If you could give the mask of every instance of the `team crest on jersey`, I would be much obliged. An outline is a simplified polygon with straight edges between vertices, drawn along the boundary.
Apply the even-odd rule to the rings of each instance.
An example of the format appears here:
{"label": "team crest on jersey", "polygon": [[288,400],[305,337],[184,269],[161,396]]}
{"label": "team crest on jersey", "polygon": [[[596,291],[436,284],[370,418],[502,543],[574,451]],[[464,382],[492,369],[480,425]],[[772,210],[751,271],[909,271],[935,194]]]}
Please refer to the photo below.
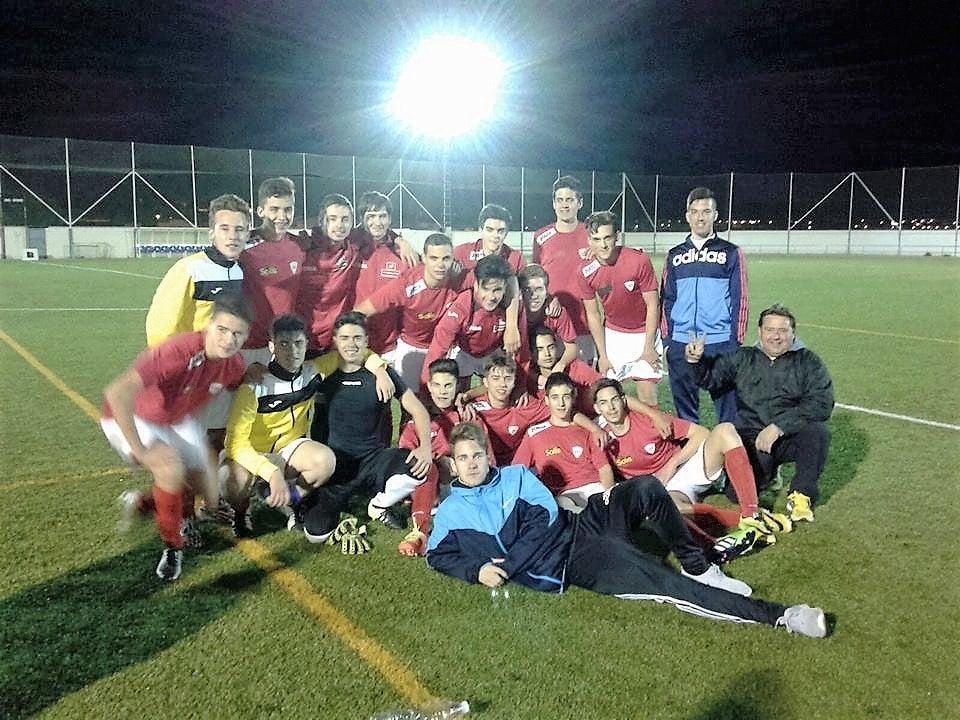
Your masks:
{"label": "team crest on jersey", "polygon": [[224,389],[224,385],[218,382],[214,382],[209,385],[209,395],[216,395],[220,393]]}
{"label": "team crest on jersey", "polygon": [[206,351],[202,350],[196,354],[189,359],[187,369],[190,370],[195,369],[199,367],[204,363],[205,359],[205,352]]}
{"label": "team crest on jersey", "polygon": [[628,292],[632,292],[634,290],[635,286],[635,281],[631,280],[628,280],[623,283],[625,288]]}
{"label": "team crest on jersey", "polygon": [[289,264],[290,270],[292,274],[296,274],[299,267],[299,263],[296,261],[291,261]]}
{"label": "team crest on jersey", "polygon": [[573,456],[578,460],[583,454],[584,450],[583,446],[575,445],[571,449]]}
{"label": "team crest on jersey", "polygon": [[585,278],[595,273],[600,268],[600,264],[598,260],[595,260],[582,267],[581,273]]}
{"label": "team crest on jersey", "polygon": [[412,297],[426,289],[426,284],[425,280],[421,279],[415,283],[406,287],[405,292],[406,297]]}
{"label": "team crest on jersey", "polygon": [[588,259],[588,255],[589,249],[587,248],[579,248],[578,251],[578,256],[579,256],[581,260],[586,260]]}
{"label": "team crest on jersey", "polygon": [[337,261],[331,270],[334,272],[340,271],[346,269],[349,265],[349,264],[346,258],[340,257]]}
{"label": "team crest on jersey", "polygon": [[278,269],[274,266],[266,266],[258,269],[259,274],[264,277],[272,276],[278,274]]}
{"label": "team crest on jersey", "polygon": [[519,430],[520,429],[518,425],[509,425],[507,429],[509,435],[514,436],[512,435],[516,435]]}
{"label": "team crest on jersey", "polygon": [[452,309],[451,309],[447,311],[447,316],[459,319],[459,315],[456,310]]}
{"label": "team crest on jersey", "polygon": [[394,279],[398,277],[400,273],[398,264],[393,261],[388,261],[382,269],[380,274],[382,278]]}
{"label": "team crest on jersey", "polygon": [[652,442],[644,445],[644,451],[648,454],[653,455],[656,451],[656,444]]}

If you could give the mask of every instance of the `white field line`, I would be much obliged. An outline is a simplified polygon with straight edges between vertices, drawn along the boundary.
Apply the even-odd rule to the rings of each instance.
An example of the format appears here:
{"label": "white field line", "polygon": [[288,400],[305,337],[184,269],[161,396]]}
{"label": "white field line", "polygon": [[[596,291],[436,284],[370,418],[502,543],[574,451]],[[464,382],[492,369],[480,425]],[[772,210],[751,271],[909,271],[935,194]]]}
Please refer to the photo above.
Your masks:
{"label": "white field line", "polygon": [[44,261],[40,266],[43,267],[55,267],[81,271],[101,272],[120,275],[158,280],[162,279],[162,276],[157,276],[109,269],[88,267],[80,267]]}
{"label": "white field line", "polygon": [[960,425],[946,423],[919,418],[867,408],[859,406],[836,403],[836,407],[857,412],[874,415],[886,418],[904,421],[927,426],[943,428],[951,430],[960,431]]}

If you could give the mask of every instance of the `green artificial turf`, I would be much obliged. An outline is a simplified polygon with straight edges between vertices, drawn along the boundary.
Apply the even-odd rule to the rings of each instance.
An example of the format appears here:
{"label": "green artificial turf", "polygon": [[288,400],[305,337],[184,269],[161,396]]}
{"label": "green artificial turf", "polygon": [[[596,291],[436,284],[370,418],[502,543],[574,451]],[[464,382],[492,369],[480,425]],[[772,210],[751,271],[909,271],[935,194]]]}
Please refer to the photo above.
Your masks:
{"label": "green artificial turf", "polygon": [[[369,525],[373,553],[351,558],[284,531],[280,519],[261,510],[258,543],[306,585],[315,603],[330,603],[347,623],[336,627],[254,561],[220,528],[206,529],[207,549],[187,557],[181,581],[164,587],[153,574],[161,543],[149,522],[119,536],[114,501],[123,488],[149,486],[145,474],[124,469],[90,416],[0,336],[0,469],[0,717],[7,718],[367,718],[384,708],[408,706],[410,690],[349,647],[342,635],[366,634],[432,695],[471,701],[472,717],[498,719],[737,719],[948,718],[960,705],[958,531],[960,388],[960,265],[954,258],[798,257],[750,256],[751,344],[758,310],[776,301],[789,305],[798,317],[798,335],[828,363],[839,403],[955,426],[948,428],[838,408],[829,424],[833,438],[815,521],[727,567],[765,599],[821,605],[829,612],[834,633],[824,641],[792,636],[780,630],[712,622],[648,602],[626,602],[575,588],[558,597],[511,587],[510,598],[494,602],[488,589],[442,577],[394,550],[403,533]],[[86,410],[99,408],[101,390],[142,348],[145,310],[170,260],[0,262],[0,330],[86,402]],[[762,500],[782,509],[785,491],[763,493]],[[672,408],[666,381],[659,388],[663,408]],[[710,402],[704,402],[704,422],[714,421]]]}

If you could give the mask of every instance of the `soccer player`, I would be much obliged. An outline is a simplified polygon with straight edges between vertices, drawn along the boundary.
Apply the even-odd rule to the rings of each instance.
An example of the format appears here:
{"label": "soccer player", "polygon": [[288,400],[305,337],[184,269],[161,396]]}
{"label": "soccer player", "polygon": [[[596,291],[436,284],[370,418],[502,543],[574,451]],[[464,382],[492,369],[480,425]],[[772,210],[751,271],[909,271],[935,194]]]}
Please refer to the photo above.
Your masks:
{"label": "soccer player", "polygon": [[[349,241],[356,245],[360,254],[360,269],[355,290],[355,301],[361,302],[367,299],[379,288],[397,278],[407,269],[419,266],[420,258],[401,235],[391,228],[393,207],[389,197],[379,192],[371,191],[363,194],[358,202],[357,215],[360,223],[351,234]],[[400,332],[399,310],[393,309],[368,318],[369,347],[390,361]]]}
{"label": "soccer player", "polygon": [[[505,293],[512,274],[508,264],[502,257],[494,255],[482,258],[475,267],[475,279],[472,289],[460,293],[437,324],[424,363],[420,384],[425,385],[427,380],[427,368],[432,361],[444,357],[451,357],[457,360],[461,376],[461,382],[465,387],[471,375],[481,375],[485,358],[499,347],[504,346],[507,317]],[[524,355],[526,342],[522,339],[520,352]]]}
{"label": "soccer player", "polygon": [[[335,456],[328,447],[306,437],[316,390],[323,378],[337,369],[339,360],[337,353],[330,353],[311,361],[305,361],[307,345],[306,330],[303,320],[294,315],[283,315],[274,319],[271,328],[270,350],[273,356],[265,373],[258,381],[242,385],[235,395],[227,428],[225,444],[225,465],[229,472],[225,485],[225,494],[234,511],[234,529],[237,536],[246,536],[252,529],[248,515],[249,498],[255,481],[262,480],[268,484],[267,506],[284,507],[291,503],[291,485],[296,486],[299,496],[325,482],[334,472]],[[389,383],[382,358],[371,353],[364,364],[374,374],[382,373],[381,384]],[[392,394],[392,383],[390,392],[381,393],[384,398]]]}
{"label": "soccer player", "polygon": [[[604,211],[591,214],[585,222],[594,259],[582,266],[579,273],[580,293],[591,334],[597,347],[599,373],[615,375],[619,379],[635,379],[638,398],[650,405],[657,405],[656,383],[662,376],[660,369],[660,349],[657,342],[657,329],[660,310],[656,279],[651,261],[642,250],[622,247],[619,221],[613,213]],[[603,307],[603,319],[597,304]]]}
{"label": "soccer player", "polygon": [[244,270],[244,292],[254,305],[255,317],[244,351],[244,358],[249,363],[257,361],[265,365],[271,359],[268,347],[270,326],[274,317],[294,312],[298,295],[305,256],[297,237],[289,232],[295,213],[295,187],[293,181],[284,176],[265,179],[259,186],[257,212],[262,224],[250,233],[246,247],[239,260]]}
{"label": "soccer player", "polygon": [[[548,489],[524,466],[489,468],[482,429],[466,422],[453,429],[450,441],[459,477],[452,485],[451,494],[437,509],[427,551],[427,563],[434,570],[469,583],[479,583],[494,589],[512,581],[538,591],[560,593],[572,585],[619,597],[669,603],[686,612],[713,619],[752,624],[765,624],[812,637],[827,636],[826,619],[822,609],[801,605],[789,607],[745,596],[752,592],[747,584],[724,575],[718,566],[710,564],[690,536],[680,516],[662,485],[652,476],[617,484],[605,493],[594,495],[583,512],[577,515],[559,507]],[[630,533],[646,520],[675,555],[682,569],[679,574],[630,543]]]}
{"label": "soccer player", "polygon": [[[537,397],[520,397],[515,404],[513,397],[517,378],[517,365],[514,359],[500,349],[491,354],[485,362],[482,386],[486,392],[475,397],[462,410],[463,419],[479,419],[487,430],[496,465],[510,464],[529,426],[549,418],[549,409],[544,401]],[[595,445],[601,446],[605,434],[595,424],[582,414],[576,413],[573,418],[574,423],[590,432]],[[458,397],[458,402],[465,402],[480,389],[474,389]]]}
{"label": "soccer player", "polygon": [[[662,318],[661,335],[665,344],[670,386],[678,417],[699,424],[699,389],[696,379],[684,358],[684,350],[692,335],[704,336],[705,354],[709,357],[734,352],[743,341],[748,320],[748,293],[746,264],[741,248],[717,236],[713,228],[718,216],[716,197],[708,188],[698,187],[689,192],[686,202],[686,218],[691,230],[686,240],[669,251],[664,261],[661,285]],[[736,414],[736,400],[733,391],[713,398],[718,422],[734,422]]]}
{"label": "soccer player", "polygon": [[478,261],[484,257],[498,255],[506,260],[514,276],[527,265],[523,255],[506,244],[505,240],[508,234],[512,216],[506,208],[493,204],[487,204],[481,210],[478,220],[478,227],[481,237],[473,243],[465,243],[457,246],[454,250],[454,258],[457,265],[455,273],[466,271],[469,277],[464,281],[469,284],[473,279],[470,273],[475,267]]}
{"label": "soccer player", "polygon": [[[536,327],[543,326],[552,330],[563,344],[564,349],[551,371],[563,372],[571,362],[578,357],[578,349],[576,343],[576,332],[568,313],[549,293],[549,276],[542,266],[535,264],[529,264],[522,269],[517,277],[524,308],[528,332],[532,332]],[[552,305],[556,305],[557,313],[549,313],[548,308]]]}
{"label": "soccer player", "polygon": [[424,362],[438,322],[461,289],[459,282],[451,276],[453,248],[451,238],[441,233],[433,233],[426,238],[423,247],[423,265],[404,269],[399,277],[383,286],[354,308],[372,320],[387,314],[394,318],[393,311],[399,312],[399,334],[391,363],[408,387],[419,388]]}
{"label": "soccer player", "polygon": [[147,346],[154,347],[176,334],[203,330],[208,325],[215,300],[222,295],[242,293],[243,271],[237,261],[241,256],[251,220],[250,208],[244,200],[234,194],[226,194],[211,200],[209,208],[209,237],[212,244],[204,250],[180,259],[165,274],[156,290],[146,317]]}
{"label": "soccer player", "polygon": [[325,444],[333,450],[336,458],[336,468],[331,479],[305,496],[301,506],[304,533],[311,543],[321,543],[326,541],[340,521],[340,513],[353,493],[362,492],[374,495],[368,505],[368,515],[397,530],[405,525],[392,510],[392,506],[406,497],[424,481],[432,463],[429,413],[424,406],[391,368],[387,368],[402,407],[412,418],[417,429],[418,446],[411,450],[386,447],[380,433],[381,415],[389,410],[389,404],[382,402],[378,395],[375,376],[363,366],[363,354],[367,346],[365,319],[361,313],[349,312],[337,317],[332,330],[333,343],[339,356],[338,369],[320,383],[317,392],[326,396],[329,436]]}
{"label": "soccer player", "polygon": [[356,284],[360,271],[360,254],[358,248],[348,241],[353,225],[353,208],[349,200],[341,194],[327,194],[321,201],[318,226],[306,242],[306,255],[296,307],[298,315],[306,320],[308,328],[309,358],[318,355],[330,348],[332,340],[332,327],[335,320],[354,306]]}
{"label": "soccer player", "polygon": [[[427,537],[430,531],[431,516],[438,494],[440,485],[447,487],[456,473],[450,454],[449,437],[452,428],[462,420],[455,404],[459,374],[456,361],[442,357],[429,365],[428,389],[430,397],[427,408],[431,418],[431,446],[434,462],[425,481],[413,491],[411,515],[414,528],[398,546],[400,554],[411,556],[421,556],[425,553]],[[398,443],[399,447],[411,450],[418,446],[419,441],[416,427],[412,420],[404,425]],[[493,458],[493,452],[488,441],[488,453]]]}
{"label": "soccer player", "polygon": [[[246,339],[252,317],[252,308],[240,296],[228,295],[215,302],[206,330],[175,335],[157,346],[146,350],[117,378],[105,388],[101,426],[111,446],[131,465],[142,465],[153,477],[152,493],[158,529],[165,546],[155,572],[164,581],[175,581],[181,574],[184,540],[181,528],[184,489],[189,485],[202,494],[207,508],[217,508],[219,501],[218,480],[211,453],[203,428],[196,416],[210,400],[225,389],[237,388],[243,378],[245,366],[238,352]],[[124,499],[120,500],[132,510],[138,498]]]}
{"label": "soccer player", "polygon": [[[755,478],[743,444],[732,423],[721,423],[712,430],[668,415],[670,434],[664,438],[647,417],[629,410],[622,385],[616,380],[603,378],[592,387],[592,396],[596,410],[602,417],[601,424],[609,433],[611,440],[606,447],[606,453],[620,480],[641,475],[654,475],[662,482],[683,515],[708,517],[733,532],[717,540],[704,533],[712,541],[715,554],[725,562],[751,550],[759,540],[770,545],[775,541],[775,532],[789,532],[793,525],[786,516],[759,508]],[[724,469],[740,506],[739,513],[699,502],[703,495],[710,491]]]}
{"label": "soccer player", "polygon": [[813,508],[819,496],[818,482],[828,455],[830,435],[825,423],[832,413],[834,398],[831,378],[821,359],[796,338],[796,319],[783,305],[774,305],[761,312],[759,319],[759,341],[755,347],[743,347],[725,355],[707,356],[703,338],[692,339],[685,348],[685,356],[698,383],[713,394],[736,391],[736,429],[742,439],[760,487],[766,487],[779,465],[785,462],[796,462],[796,469],[788,494],[787,511],[792,521],[814,521]]}
{"label": "soccer player", "polygon": [[584,307],[579,297],[579,281],[577,277],[581,266],[588,258],[589,240],[585,225],[578,221],[578,213],[583,205],[582,184],[573,176],[561,176],[553,185],[553,205],[556,216],[556,221],[534,232],[532,256],[533,262],[544,267],[552,280],[551,290],[569,314],[577,334],[577,343],[580,359],[592,365],[596,357],[596,349],[587,324]]}
{"label": "soccer player", "polygon": [[559,506],[578,512],[585,508],[589,496],[611,488],[614,483],[613,471],[603,450],[594,443],[588,431],[573,424],[576,391],[574,383],[566,373],[552,373],[546,381],[545,391],[549,414],[548,420],[529,426],[514,456],[512,464],[529,467],[557,499]]}

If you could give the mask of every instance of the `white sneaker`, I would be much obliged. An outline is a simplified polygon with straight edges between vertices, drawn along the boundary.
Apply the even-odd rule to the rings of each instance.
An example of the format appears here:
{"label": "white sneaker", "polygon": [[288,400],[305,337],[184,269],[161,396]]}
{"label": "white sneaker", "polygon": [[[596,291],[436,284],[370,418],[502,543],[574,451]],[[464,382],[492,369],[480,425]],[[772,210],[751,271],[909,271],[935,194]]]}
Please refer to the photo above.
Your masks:
{"label": "white sneaker", "polygon": [[743,596],[750,596],[752,593],[752,588],[744,582],[729,577],[724,574],[718,565],[711,564],[707,570],[698,575],[690,574],[683,570],[680,571],[682,575],[702,584],[720,589]]}
{"label": "white sneaker", "polygon": [[183,554],[182,550],[167,547],[163,552],[156,569],[156,573],[159,578],[165,582],[172,582],[178,579],[181,573]]}
{"label": "white sneaker", "polygon": [[827,630],[825,614],[821,608],[810,606],[806,604],[792,606],[787,608],[777,624],[784,626],[789,633],[795,633],[816,638],[822,638],[826,636]]}

